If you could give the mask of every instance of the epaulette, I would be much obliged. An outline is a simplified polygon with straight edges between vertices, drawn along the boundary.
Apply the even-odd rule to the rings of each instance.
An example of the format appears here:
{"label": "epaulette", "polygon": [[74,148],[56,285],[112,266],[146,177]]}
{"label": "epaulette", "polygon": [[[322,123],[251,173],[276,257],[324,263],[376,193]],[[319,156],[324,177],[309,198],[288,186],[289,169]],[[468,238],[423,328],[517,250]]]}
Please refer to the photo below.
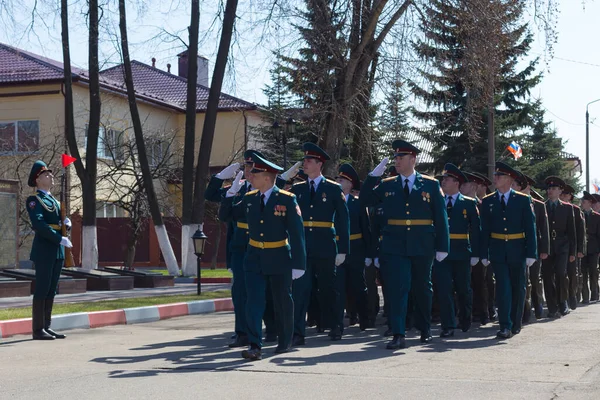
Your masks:
{"label": "epaulette", "polygon": [[421,177],[428,180],[437,181],[435,178],[424,174],[421,174]]}
{"label": "epaulette", "polygon": [[284,190],[279,190],[279,193],[289,196],[294,197],[292,196],[296,196],[294,194],[288,191]]}
{"label": "epaulette", "polygon": [[491,192],[493,193],[490,193],[486,195],[482,198],[482,200],[492,196],[496,194],[496,192]]}
{"label": "epaulette", "polygon": [[476,201],[475,198],[470,197],[463,195],[463,198],[467,199],[465,200]]}
{"label": "epaulette", "polygon": [[303,182],[298,182],[293,184],[292,186],[295,186],[304,184],[308,183],[305,181],[301,181]]}
{"label": "epaulette", "polygon": [[393,177],[389,177],[382,180],[382,182],[386,182],[394,180],[398,177],[395,176]]}
{"label": "epaulette", "polygon": [[521,196],[528,197],[530,196],[524,193],[519,191],[513,190],[516,194],[520,195]]}
{"label": "epaulette", "polygon": [[338,182],[328,179],[324,179],[328,182],[336,185],[341,187],[341,186]]}
{"label": "epaulette", "polygon": [[253,190],[249,192],[248,191],[245,195],[247,196],[250,195],[254,195],[254,194],[258,193],[258,191],[260,190],[257,189]]}

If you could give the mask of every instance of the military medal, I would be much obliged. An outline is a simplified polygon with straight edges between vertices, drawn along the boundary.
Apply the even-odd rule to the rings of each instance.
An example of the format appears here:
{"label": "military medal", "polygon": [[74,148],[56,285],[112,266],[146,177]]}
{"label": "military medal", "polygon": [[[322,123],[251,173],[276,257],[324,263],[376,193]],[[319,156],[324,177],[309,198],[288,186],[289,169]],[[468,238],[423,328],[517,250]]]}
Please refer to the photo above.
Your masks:
{"label": "military medal", "polygon": [[323,193],[322,196],[322,201],[325,202],[326,202],[326,193]]}
{"label": "military medal", "polygon": [[463,209],[463,214],[464,218],[467,218],[467,210],[465,209]]}

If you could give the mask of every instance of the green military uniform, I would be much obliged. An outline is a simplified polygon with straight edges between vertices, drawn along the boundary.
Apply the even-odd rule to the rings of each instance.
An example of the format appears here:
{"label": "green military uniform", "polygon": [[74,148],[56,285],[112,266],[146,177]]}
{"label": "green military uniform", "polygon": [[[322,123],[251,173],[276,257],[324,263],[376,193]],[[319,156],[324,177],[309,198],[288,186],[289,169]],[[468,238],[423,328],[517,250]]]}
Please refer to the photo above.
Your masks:
{"label": "green military uniform", "polygon": [[[396,349],[404,346],[405,327],[409,293],[412,289],[415,304],[414,319],[415,327],[421,331],[421,342],[428,343],[431,339],[431,309],[432,293],[431,270],[436,251],[447,253],[449,249],[448,225],[446,209],[439,184],[435,179],[415,172],[409,177],[396,176],[384,179],[376,186],[379,181],[377,177],[369,175],[363,185],[360,198],[364,206],[377,206],[381,204],[387,219],[382,231],[382,238],[380,250],[380,267],[390,304],[389,318],[394,336],[394,340],[388,344],[387,348]],[[415,156],[420,152],[416,147],[402,140],[396,140],[393,144],[396,157]]]}
{"label": "green military uniform", "polygon": [[[295,308],[294,329],[294,344],[303,344],[306,333],[306,315],[308,308],[314,275],[318,286],[318,296],[320,308],[321,327],[331,329],[329,336],[335,339],[341,336],[343,321],[337,311],[339,293],[336,286],[336,272],[335,259],[337,254],[349,254],[349,223],[348,210],[341,187],[337,182],[327,180],[322,175],[313,180],[309,179],[305,182],[298,183],[292,186],[291,192],[295,194],[304,220],[307,260],[305,275],[293,282],[293,291]],[[322,149],[311,143],[305,143],[303,147],[305,158],[315,158],[323,162],[327,161],[329,157]]]}
{"label": "green military uniform", "polygon": [[580,207],[572,203],[572,199],[575,191],[570,185],[564,185],[563,194],[571,196],[571,202],[567,203],[573,207],[573,211],[575,224],[577,249],[576,259],[573,261],[568,263],[567,270],[567,282],[568,301],[569,307],[573,310],[575,310],[577,306],[578,296],[580,294],[580,281],[581,259],[579,258],[579,254],[585,255],[586,251],[586,245],[587,239],[585,221],[582,211]]}
{"label": "green military uniform", "polygon": [[[369,325],[369,318],[367,292],[365,277],[365,264],[366,258],[372,258],[372,242],[369,219],[366,208],[361,206],[359,198],[350,194],[345,195],[350,221],[350,253],[346,258],[343,264],[336,269],[337,288],[340,295],[338,306],[339,318],[343,319],[344,307],[344,301],[347,293],[354,302],[359,315],[360,329],[365,330]],[[360,181],[356,172],[350,164],[344,164],[339,167],[339,177],[352,182],[355,191],[360,187]]]}
{"label": "green military uniform", "polygon": [[[454,291],[456,291],[459,307],[460,326],[463,332],[468,331],[471,325],[472,305],[471,274],[471,258],[479,258],[480,217],[475,199],[465,196],[459,192],[454,195],[446,194],[446,206],[448,218],[450,249],[448,256],[441,262],[435,261],[433,271],[438,297],[442,327],[442,337],[452,336],[456,327]],[[449,163],[445,165],[444,177],[452,178],[458,180],[461,184],[467,181],[466,176],[454,165]]]}
{"label": "green military uniform", "polygon": [[[597,301],[599,297],[598,288],[598,256],[600,252],[600,214],[591,210],[584,212],[585,223],[587,231],[587,245],[585,257],[581,260],[582,274],[582,303],[589,303],[590,300]],[[584,191],[584,195],[583,199],[596,203],[595,197]]]}
{"label": "green military uniform", "polygon": [[[569,311],[567,302],[568,296],[567,268],[570,256],[576,256],[577,244],[573,208],[570,204],[558,200],[554,203],[547,199],[546,203],[551,241],[550,242],[550,252],[548,258],[542,261],[542,274],[546,299],[548,310],[548,316],[552,318],[557,316],[557,311],[560,311],[562,315],[566,315]],[[554,177],[550,177],[546,179],[546,187],[558,186],[562,188],[565,184],[561,179]]]}
{"label": "green military uniform", "polygon": [[[530,197],[524,194],[511,189],[506,193],[501,193],[497,190],[482,199],[481,212],[482,233],[481,238],[481,259],[490,261],[496,278],[496,292],[500,330],[497,336],[505,338],[520,332],[526,291],[526,259],[535,260],[537,256],[537,248],[534,215]],[[497,162],[495,173],[507,175],[516,180],[519,175],[515,170],[501,162]]]}
{"label": "green military uniform", "polygon": [[[33,338],[46,340],[65,337],[63,334],[58,334],[50,329],[52,309],[60,275],[64,262],[65,257],[64,248],[61,244],[63,237],[61,230],[62,225],[60,203],[49,193],[38,189],[36,194],[27,198],[26,205],[32,227],[35,233],[29,259],[34,262],[35,272],[35,290],[33,295],[32,316],[32,324]],[[35,187],[37,178],[44,172],[52,172],[43,161],[36,161],[31,170],[28,181],[29,187]]]}
{"label": "green military uniform", "polygon": [[[289,350],[293,332],[294,305],[291,292],[292,278],[292,270],[304,270],[306,259],[303,227],[301,213],[293,194],[275,186],[264,193],[255,190],[248,192],[238,204],[231,201],[223,202],[223,207],[233,207],[231,214],[239,221],[244,216],[248,226],[249,240],[244,262],[244,267],[247,294],[246,313],[249,341],[252,349],[260,349],[262,345],[262,319],[265,309],[267,282],[271,285],[278,339],[277,353]],[[267,172],[278,173],[281,169],[255,153],[251,156],[254,162],[253,173]],[[245,358],[252,358],[247,353],[243,353]]]}

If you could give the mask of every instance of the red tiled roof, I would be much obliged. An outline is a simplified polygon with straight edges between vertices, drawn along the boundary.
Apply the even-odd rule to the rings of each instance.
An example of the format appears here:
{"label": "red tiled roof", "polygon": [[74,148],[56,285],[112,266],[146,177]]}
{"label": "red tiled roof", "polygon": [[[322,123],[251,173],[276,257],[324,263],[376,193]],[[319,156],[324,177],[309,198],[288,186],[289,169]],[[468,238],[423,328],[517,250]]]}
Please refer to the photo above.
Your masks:
{"label": "red tiled roof", "polygon": [[[164,101],[185,109],[186,105],[187,91],[187,80],[183,78],[134,60],[132,63],[132,71],[136,92],[141,92],[164,100]],[[256,109],[255,105],[229,95],[222,93],[219,105],[219,109]],[[101,77],[118,83],[124,87],[123,69],[123,65],[119,65],[100,72]],[[206,111],[209,92],[209,88],[201,85],[197,85],[197,111]]]}
{"label": "red tiled roof", "polygon": [[[0,85],[6,84],[58,82],[63,81],[63,64],[59,62],[0,43]],[[132,61],[133,78],[137,97],[138,97],[185,113],[187,92],[187,80],[183,78],[155,68],[137,61]],[[100,79],[101,87],[125,94],[126,90],[123,75],[122,64],[100,72]],[[219,111],[257,109],[255,105],[235,97],[221,93]],[[209,88],[197,85],[197,112],[206,111],[209,92]],[[82,81],[89,81],[88,72],[74,67],[72,73]]]}

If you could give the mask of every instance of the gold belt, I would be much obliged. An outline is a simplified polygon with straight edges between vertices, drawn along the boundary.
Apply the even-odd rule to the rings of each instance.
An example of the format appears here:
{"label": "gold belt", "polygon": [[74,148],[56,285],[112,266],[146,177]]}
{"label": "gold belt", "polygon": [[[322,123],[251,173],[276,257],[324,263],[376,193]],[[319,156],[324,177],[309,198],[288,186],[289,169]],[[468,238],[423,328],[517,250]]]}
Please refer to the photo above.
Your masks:
{"label": "gold belt", "polygon": [[491,233],[491,238],[495,239],[506,240],[504,241],[512,240],[521,239],[525,238],[525,233],[523,232],[524,233],[511,234],[507,234]]}
{"label": "gold belt", "polygon": [[48,224],[48,226],[56,230],[61,230],[61,226],[57,224]]}
{"label": "gold belt", "polygon": [[434,224],[432,220],[422,219],[409,220],[411,219],[404,220],[390,219],[387,222],[388,225],[410,226],[421,226],[430,225]]}
{"label": "gold belt", "polygon": [[248,230],[249,228],[247,223],[237,222],[237,228],[239,228]]}
{"label": "gold belt", "polygon": [[327,228],[333,228],[335,223],[331,222],[309,221],[304,221],[303,224],[304,227],[308,227]]}
{"label": "gold belt", "polygon": [[464,239],[468,240],[469,238],[469,234],[449,234],[449,238],[452,239]]}
{"label": "gold belt", "polygon": [[288,245],[288,239],[283,240],[274,242],[261,242],[251,239],[250,238],[249,243],[249,244],[254,247],[262,249],[270,249],[284,247]]}
{"label": "gold belt", "polygon": [[[354,234],[350,235],[350,241],[360,239],[363,237],[362,233],[357,233],[359,234]],[[336,236],[336,241],[339,241],[339,236]]]}

